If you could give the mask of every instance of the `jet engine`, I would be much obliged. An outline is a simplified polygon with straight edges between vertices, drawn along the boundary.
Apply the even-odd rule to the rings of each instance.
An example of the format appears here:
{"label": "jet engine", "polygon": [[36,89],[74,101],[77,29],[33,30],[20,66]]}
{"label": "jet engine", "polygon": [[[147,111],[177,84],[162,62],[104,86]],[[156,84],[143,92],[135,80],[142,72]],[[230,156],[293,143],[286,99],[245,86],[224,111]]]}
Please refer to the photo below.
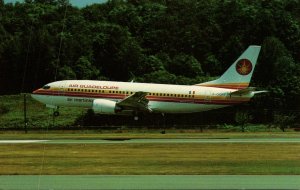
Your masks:
{"label": "jet engine", "polygon": [[121,109],[121,108],[117,106],[115,101],[108,100],[102,99],[95,99],[93,102],[93,109],[95,113],[108,114],[114,114],[122,110]]}

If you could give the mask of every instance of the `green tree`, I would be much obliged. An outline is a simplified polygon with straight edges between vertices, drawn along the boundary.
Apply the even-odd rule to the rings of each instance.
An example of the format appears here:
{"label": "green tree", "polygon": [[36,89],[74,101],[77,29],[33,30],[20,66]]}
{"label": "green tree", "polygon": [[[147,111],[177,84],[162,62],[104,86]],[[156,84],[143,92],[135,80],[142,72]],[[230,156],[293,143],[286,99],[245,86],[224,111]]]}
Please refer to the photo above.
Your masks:
{"label": "green tree", "polygon": [[237,111],[235,114],[235,122],[241,127],[241,131],[244,132],[245,132],[245,128],[246,124],[250,122],[252,119],[251,115],[246,111]]}
{"label": "green tree", "polygon": [[203,74],[202,67],[201,69],[201,64],[192,56],[181,53],[182,54],[176,55],[173,59],[173,60],[168,66],[168,71],[176,75],[180,75],[192,78]]}
{"label": "green tree", "polygon": [[222,71],[221,68],[222,70],[221,64],[218,59],[217,59],[215,55],[209,54],[211,55],[208,55],[202,65],[203,69],[205,72],[206,73],[211,76],[216,76],[223,72]]}
{"label": "green tree", "polygon": [[294,125],[292,124],[295,124],[295,118],[297,118],[293,115],[288,115],[280,113],[276,113],[278,114],[275,114],[274,119],[276,121],[274,121],[276,125],[278,125],[280,129],[284,132],[285,132],[285,129],[290,127]]}
{"label": "green tree", "polygon": [[72,80],[76,79],[76,75],[72,68],[65,65],[64,66],[59,68],[57,76],[57,80]]}
{"label": "green tree", "polygon": [[142,82],[160,83],[167,84],[174,84],[176,81],[176,77],[175,75],[170,73],[165,70],[161,70],[157,71],[147,74],[144,75],[143,78],[139,78],[138,80]]}
{"label": "green tree", "polygon": [[82,58],[81,56],[75,64],[74,72],[76,73],[76,78],[79,79],[86,79],[90,80],[99,78],[100,72],[96,67],[92,65],[92,64],[88,59],[87,57],[83,56]]}
{"label": "green tree", "polygon": [[135,70],[143,59],[144,57],[141,48],[137,42],[130,34],[127,29],[115,24],[97,24],[94,29],[99,30],[93,40],[93,49],[95,61],[97,68],[101,68],[105,76],[110,76],[111,79],[116,80],[128,80],[130,77],[129,72]]}

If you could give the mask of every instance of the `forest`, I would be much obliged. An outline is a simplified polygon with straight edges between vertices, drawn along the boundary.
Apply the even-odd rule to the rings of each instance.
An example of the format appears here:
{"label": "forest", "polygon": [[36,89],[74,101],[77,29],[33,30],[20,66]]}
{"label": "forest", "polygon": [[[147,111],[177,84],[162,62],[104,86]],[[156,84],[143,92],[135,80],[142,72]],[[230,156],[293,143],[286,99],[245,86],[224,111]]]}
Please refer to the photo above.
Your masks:
{"label": "forest", "polygon": [[[81,8],[71,5],[68,0],[26,0],[22,3],[6,3],[0,0],[0,95],[29,93],[47,83],[58,80],[79,79],[146,82],[172,84],[195,84],[216,78],[222,74],[249,45],[260,45],[263,47],[250,85],[269,92],[253,99],[250,103],[233,109],[228,113],[234,113],[238,110],[246,110],[253,113],[251,117],[254,122],[283,122],[284,118],[290,123],[299,125],[300,115],[300,0],[294,0],[125,0],[110,0],[105,3],[92,5]],[[205,117],[211,115],[216,113],[208,113]]]}

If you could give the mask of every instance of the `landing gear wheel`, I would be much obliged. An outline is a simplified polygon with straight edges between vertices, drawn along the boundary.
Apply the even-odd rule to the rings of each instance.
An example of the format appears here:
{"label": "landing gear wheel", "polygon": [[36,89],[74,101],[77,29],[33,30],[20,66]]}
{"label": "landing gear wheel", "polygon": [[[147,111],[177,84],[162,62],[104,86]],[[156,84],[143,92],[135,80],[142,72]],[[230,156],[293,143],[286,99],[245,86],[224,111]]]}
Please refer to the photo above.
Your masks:
{"label": "landing gear wheel", "polygon": [[59,111],[55,111],[53,112],[53,116],[55,116],[55,117],[59,116],[60,112],[59,114]]}

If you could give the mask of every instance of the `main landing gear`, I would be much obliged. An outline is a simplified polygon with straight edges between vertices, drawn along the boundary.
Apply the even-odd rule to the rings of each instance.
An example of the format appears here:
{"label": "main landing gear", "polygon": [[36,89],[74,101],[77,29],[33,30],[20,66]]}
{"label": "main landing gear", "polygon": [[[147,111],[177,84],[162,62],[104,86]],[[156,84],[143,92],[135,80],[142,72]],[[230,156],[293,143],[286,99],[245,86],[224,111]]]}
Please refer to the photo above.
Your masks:
{"label": "main landing gear", "polygon": [[133,115],[134,120],[137,121],[139,120],[138,112],[134,112]]}
{"label": "main landing gear", "polygon": [[59,111],[59,107],[55,108],[53,111],[53,115],[54,117],[58,117],[60,115]]}

